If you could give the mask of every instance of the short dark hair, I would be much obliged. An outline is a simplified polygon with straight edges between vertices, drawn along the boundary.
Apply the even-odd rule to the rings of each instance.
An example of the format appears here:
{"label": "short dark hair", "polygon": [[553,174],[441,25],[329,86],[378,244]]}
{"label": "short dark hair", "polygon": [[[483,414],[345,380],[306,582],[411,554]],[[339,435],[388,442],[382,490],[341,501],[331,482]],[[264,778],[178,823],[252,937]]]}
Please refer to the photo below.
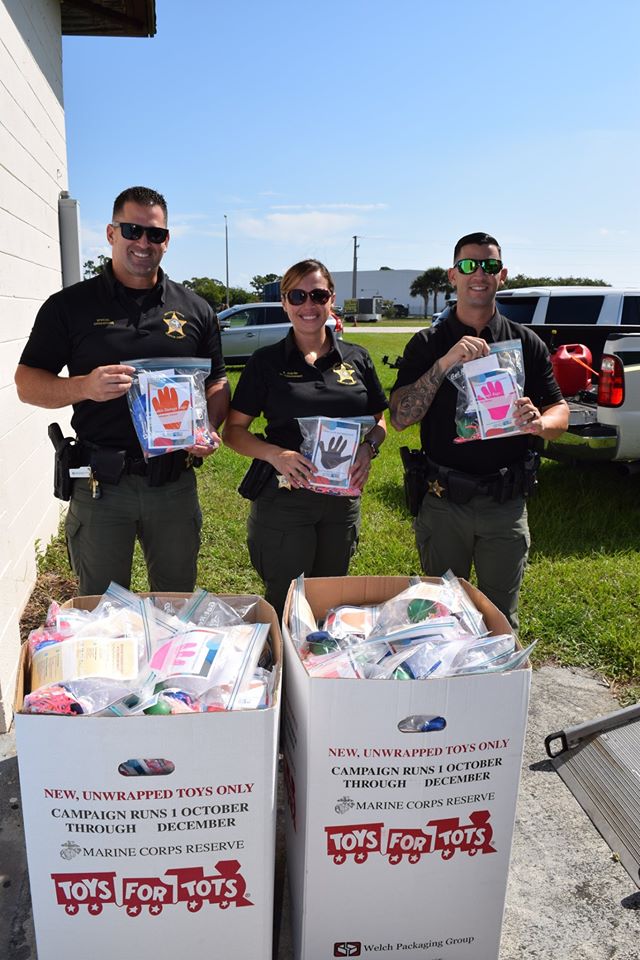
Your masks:
{"label": "short dark hair", "polygon": [[462,248],[467,245],[491,245],[496,246],[501,257],[501,249],[497,240],[493,237],[483,232],[476,232],[464,236],[458,240],[454,249],[454,264]]}
{"label": "short dark hair", "polygon": [[168,214],[166,201],[163,195],[156,191],[150,188],[142,186],[133,186],[124,190],[116,197],[113,207],[112,219],[116,221],[126,202],[132,202],[142,206],[151,206],[155,205],[160,206],[163,211],[166,223],[168,218]]}

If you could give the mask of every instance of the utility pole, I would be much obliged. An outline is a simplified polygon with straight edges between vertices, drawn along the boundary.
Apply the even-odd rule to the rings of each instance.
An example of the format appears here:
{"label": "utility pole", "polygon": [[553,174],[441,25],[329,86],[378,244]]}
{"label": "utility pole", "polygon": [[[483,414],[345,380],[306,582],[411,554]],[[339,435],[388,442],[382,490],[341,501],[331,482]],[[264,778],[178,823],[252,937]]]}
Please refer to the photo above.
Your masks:
{"label": "utility pole", "polygon": [[[357,300],[357,256],[358,242],[357,244],[358,237],[354,235],[353,238],[354,243],[353,258],[352,283],[352,299]],[[356,301],[353,317],[353,321],[354,327],[357,326],[357,303]]]}
{"label": "utility pole", "polygon": [[226,305],[227,309],[230,305],[229,299],[229,272],[228,249],[228,229],[227,216],[225,213],[224,217],[225,225],[225,253],[226,275]]}
{"label": "utility pole", "polygon": [[352,282],[352,298],[355,299],[357,295],[357,248],[358,250],[357,236],[353,236],[354,244],[353,259]]}

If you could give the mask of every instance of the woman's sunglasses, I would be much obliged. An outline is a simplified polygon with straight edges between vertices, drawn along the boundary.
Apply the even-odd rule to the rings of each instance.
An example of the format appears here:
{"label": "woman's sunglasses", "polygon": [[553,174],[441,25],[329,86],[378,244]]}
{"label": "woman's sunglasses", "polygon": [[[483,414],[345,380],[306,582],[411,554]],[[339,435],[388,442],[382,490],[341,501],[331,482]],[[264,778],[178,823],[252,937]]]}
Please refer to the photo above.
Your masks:
{"label": "woman's sunglasses", "polygon": [[289,291],[285,294],[288,303],[294,306],[302,305],[308,296],[312,303],[319,305],[323,305],[328,302],[332,295],[330,290],[320,288],[316,288],[309,292],[297,288]]}
{"label": "woman's sunglasses", "polygon": [[150,243],[157,244],[165,243],[169,233],[169,229],[153,226],[144,226],[133,223],[123,222],[114,222],[110,225],[115,228],[120,228],[123,239],[134,241],[140,240],[145,233]]}
{"label": "woman's sunglasses", "polygon": [[472,275],[480,267],[485,274],[496,275],[502,270],[503,264],[501,260],[493,258],[479,260],[471,258],[464,258],[457,261],[454,265],[462,275]]}

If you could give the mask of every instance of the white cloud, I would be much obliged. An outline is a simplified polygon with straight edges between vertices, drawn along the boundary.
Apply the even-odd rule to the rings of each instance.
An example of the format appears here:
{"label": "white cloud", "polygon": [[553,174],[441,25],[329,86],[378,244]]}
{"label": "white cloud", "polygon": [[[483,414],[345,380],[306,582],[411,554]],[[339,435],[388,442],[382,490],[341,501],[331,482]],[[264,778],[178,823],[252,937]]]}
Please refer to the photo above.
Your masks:
{"label": "white cloud", "polygon": [[81,224],[81,241],[82,261],[89,259],[95,260],[100,254],[111,257],[111,249],[106,239],[105,225],[89,224],[87,225]]}
{"label": "white cloud", "polygon": [[241,233],[253,239],[302,244],[339,241],[344,242],[345,233],[353,229],[355,223],[359,222],[359,218],[346,214],[315,211],[293,214],[277,213],[268,214],[262,219],[249,217],[240,219],[236,222],[236,229]]}
{"label": "white cloud", "polygon": [[361,212],[368,212],[387,208],[387,204],[381,203],[365,203],[361,204],[351,203],[325,203],[321,204],[289,204],[273,205],[272,209],[277,210],[350,210]]}

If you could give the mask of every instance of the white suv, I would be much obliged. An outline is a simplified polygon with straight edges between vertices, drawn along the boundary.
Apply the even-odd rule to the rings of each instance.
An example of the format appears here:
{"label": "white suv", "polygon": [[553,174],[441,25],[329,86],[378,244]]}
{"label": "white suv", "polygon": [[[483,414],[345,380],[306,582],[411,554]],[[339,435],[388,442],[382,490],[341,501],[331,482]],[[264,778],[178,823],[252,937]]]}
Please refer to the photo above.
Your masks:
{"label": "white suv", "polygon": [[[286,336],[292,326],[280,302],[276,302],[258,302],[233,306],[218,313],[218,319],[220,324],[223,354],[226,364],[243,364],[258,348],[278,342]],[[338,339],[342,339],[343,327],[341,319],[331,315],[326,325],[333,328]]]}
{"label": "white suv", "polygon": [[606,339],[613,333],[640,333],[640,289],[629,289],[589,286],[550,286],[546,287],[516,288],[499,291],[496,298],[499,311],[511,320],[532,326],[550,348],[570,343],[584,343],[592,352],[594,364],[598,364]]}

